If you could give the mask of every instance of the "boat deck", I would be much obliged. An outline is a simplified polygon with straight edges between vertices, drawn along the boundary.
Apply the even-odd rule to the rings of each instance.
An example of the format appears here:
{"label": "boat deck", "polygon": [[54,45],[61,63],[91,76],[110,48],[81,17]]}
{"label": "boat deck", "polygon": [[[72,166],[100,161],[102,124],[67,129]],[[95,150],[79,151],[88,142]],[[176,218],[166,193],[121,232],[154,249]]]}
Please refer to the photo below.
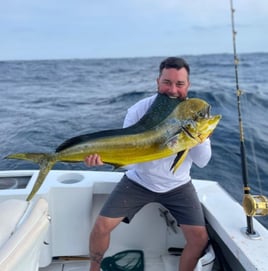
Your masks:
{"label": "boat deck", "polygon": [[[179,261],[179,256],[167,254],[159,257],[153,256],[145,257],[144,262],[144,271],[178,271]],[[39,271],[89,271],[90,263],[89,259],[81,259],[77,258],[76,260],[63,258],[61,258],[54,260],[48,267],[40,268],[39,267]],[[202,266],[200,262],[196,267],[195,271],[204,271],[208,270],[215,271],[222,271],[216,259],[214,262],[213,267],[208,265]]]}
{"label": "boat deck", "polygon": [[43,268],[39,268],[39,271],[89,271],[90,264],[88,261],[82,260],[68,261],[59,260],[55,261],[50,265],[47,267]]}
{"label": "boat deck", "polygon": [[[179,261],[177,256],[169,255],[167,255],[163,257],[158,257],[146,258],[145,263],[144,261],[145,266],[144,270],[149,271],[177,271],[178,269],[178,265]],[[43,268],[39,268],[39,271],[89,271],[90,263],[88,260],[67,260],[57,259],[59,260],[55,260],[47,267]],[[164,258],[167,257],[167,259]]]}

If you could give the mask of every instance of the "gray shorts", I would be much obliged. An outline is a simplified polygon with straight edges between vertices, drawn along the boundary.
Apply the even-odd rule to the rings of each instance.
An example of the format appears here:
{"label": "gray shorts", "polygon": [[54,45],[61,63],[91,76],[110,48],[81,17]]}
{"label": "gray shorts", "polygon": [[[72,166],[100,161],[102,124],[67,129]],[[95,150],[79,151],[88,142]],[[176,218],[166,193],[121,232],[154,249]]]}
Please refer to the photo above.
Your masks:
{"label": "gray shorts", "polygon": [[161,204],[166,208],[167,208],[177,221],[178,224],[205,226],[203,211],[194,187],[191,181],[179,187],[164,193],[159,193],[151,191],[124,176],[110,195],[102,209],[100,215],[107,217],[115,218],[124,217],[124,222],[129,223],[136,213],[144,206],[149,203],[156,202]]}

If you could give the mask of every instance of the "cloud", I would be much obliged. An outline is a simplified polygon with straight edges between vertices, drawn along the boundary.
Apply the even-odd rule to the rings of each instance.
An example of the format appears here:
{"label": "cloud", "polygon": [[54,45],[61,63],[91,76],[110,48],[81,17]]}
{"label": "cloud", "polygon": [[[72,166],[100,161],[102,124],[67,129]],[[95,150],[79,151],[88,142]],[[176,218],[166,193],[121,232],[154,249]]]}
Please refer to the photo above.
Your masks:
{"label": "cloud", "polygon": [[[1,4],[0,31],[4,40],[0,45],[0,59],[40,58],[104,57],[139,56],[176,53],[176,52],[193,53],[225,52],[230,49],[231,21],[229,1],[205,0],[201,1],[191,0],[112,0],[59,0],[55,1],[49,0],[44,1],[32,0],[9,0]],[[239,38],[244,41],[250,36],[262,41],[261,44],[267,44],[266,37],[267,26],[268,2],[264,0],[234,0],[236,10],[235,15],[236,28]],[[249,46],[242,44],[241,50],[249,50]],[[251,42],[254,47],[258,43]]]}

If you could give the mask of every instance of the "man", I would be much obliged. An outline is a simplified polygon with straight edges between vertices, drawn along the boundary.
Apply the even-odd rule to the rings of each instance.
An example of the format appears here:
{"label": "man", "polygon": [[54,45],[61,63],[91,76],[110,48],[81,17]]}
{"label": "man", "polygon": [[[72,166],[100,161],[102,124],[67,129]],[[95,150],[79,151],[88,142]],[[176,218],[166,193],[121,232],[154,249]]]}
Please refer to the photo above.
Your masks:
{"label": "man", "polygon": [[[201,206],[191,180],[190,171],[193,162],[200,167],[204,167],[209,161],[211,157],[211,148],[210,141],[208,138],[206,141],[191,149],[182,164],[174,174],[170,169],[176,155],[173,155],[169,157],[135,165],[130,168],[111,194],[96,220],[90,236],[90,252],[91,264],[90,271],[99,271],[102,258],[109,245],[110,233],[121,221],[130,222],[133,217],[142,207],[148,203],[157,201],[167,208],[177,221],[183,231],[186,241],[186,245],[180,259],[179,271],[193,271],[203,251],[207,244],[208,238]],[[173,98],[186,99],[190,83],[189,78],[190,70],[189,66],[184,59],[175,57],[170,57],[161,62],[159,69],[159,76],[157,79],[158,92],[169,96]],[[146,112],[154,100],[157,95],[153,95],[138,102],[129,109],[124,122],[124,127],[135,124]],[[84,162],[89,166],[103,165],[101,158],[98,154],[88,156]]]}

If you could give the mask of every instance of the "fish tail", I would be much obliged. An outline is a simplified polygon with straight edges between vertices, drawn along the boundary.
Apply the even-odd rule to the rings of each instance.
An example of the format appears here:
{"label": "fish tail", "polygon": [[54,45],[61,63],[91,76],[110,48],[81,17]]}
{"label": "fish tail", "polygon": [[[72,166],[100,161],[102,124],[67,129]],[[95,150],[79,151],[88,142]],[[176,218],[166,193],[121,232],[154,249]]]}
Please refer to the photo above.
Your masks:
{"label": "fish tail", "polygon": [[39,164],[40,168],[40,170],[36,181],[30,193],[25,200],[29,201],[32,199],[41,186],[45,179],[48,173],[56,162],[55,158],[54,160],[55,155],[51,154],[41,153],[18,153],[16,154],[12,154],[7,156],[6,158],[9,159],[14,159],[29,160]]}
{"label": "fish tail", "polygon": [[51,169],[55,163],[54,161],[48,160],[43,160],[41,164],[40,165],[40,170],[36,181],[31,191],[27,197],[26,200],[29,201],[32,199],[43,183],[45,179],[48,174],[48,173]]}
{"label": "fish tail", "polygon": [[49,154],[41,153],[14,153],[16,154],[11,154],[5,157],[5,159],[12,159],[27,160],[40,164],[42,161],[46,156],[50,156]]}

